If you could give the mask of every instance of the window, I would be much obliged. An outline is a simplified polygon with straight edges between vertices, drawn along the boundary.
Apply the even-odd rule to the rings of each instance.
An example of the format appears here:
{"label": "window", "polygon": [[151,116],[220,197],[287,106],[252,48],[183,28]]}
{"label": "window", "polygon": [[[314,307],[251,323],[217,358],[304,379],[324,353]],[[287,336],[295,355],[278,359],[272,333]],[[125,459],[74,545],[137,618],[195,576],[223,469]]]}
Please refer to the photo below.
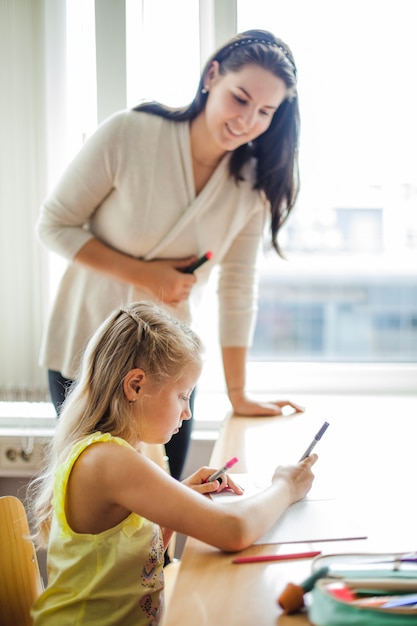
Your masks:
{"label": "window", "polygon": [[416,118],[417,92],[413,79],[417,42],[413,29],[414,1],[345,0],[336,3],[329,0],[259,1],[237,0],[238,31],[260,27],[272,31],[291,46],[299,71],[299,91],[301,118],[301,142],[300,147],[301,191],[297,205],[280,240],[289,262],[267,258],[261,276],[260,309],[251,358],[298,361],[417,362],[417,327],[417,122]]}
{"label": "window", "polygon": [[[393,4],[370,1],[333,3],[329,0],[282,2],[263,0],[255,5],[249,0],[236,1],[238,31],[258,26],[273,31],[291,45],[298,65],[302,125],[300,159],[302,186],[299,202],[283,233],[282,243],[288,262],[268,253],[262,260],[259,313],[248,378],[251,390],[274,390],[274,374],[262,364],[271,360],[284,363],[288,388],[298,384],[305,390],[312,363],[414,363],[416,358],[416,271],[417,231],[416,213],[417,181],[412,165],[417,143],[417,130],[412,113],[417,102],[408,78],[416,49],[410,26],[390,30]],[[126,65],[127,107],[150,97],[175,106],[192,100],[202,62],[217,44],[211,43],[201,56],[202,39],[209,42],[213,25],[201,12],[202,4],[189,0],[168,4],[162,0],[128,0],[126,4]],[[217,311],[213,293],[216,284],[215,275],[202,307],[200,330],[209,352],[200,385],[200,398],[215,397],[216,412],[199,402],[196,415],[215,422],[224,416],[222,395],[224,388],[219,346],[215,339]],[[397,24],[411,24],[411,0],[396,4]],[[360,388],[364,381],[363,368],[343,369],[344,383],[358,371],[360,380],[348,383]],[[397,84],[401,84],[401,117],[395,129],[390,120],[399,107]],[[187,22],[175,19],[187,13]],[[287,366],[292,362],[300,364],[293,370]],[[396,79],[387,85],[387,74]],[[370,384],[377,388],[379,382],[372,379]],[[321,381],[313,376],[317,389]],[[386,51],[388,38],[392,52]],[[169,25],[176,22],[175,32]]]}
{"label": "window", "polygon": [[[194,0],[176,0],[170,3],[163,0],[128,0],[126,4],[127,76],[127,106],[135,107],[141,100],[148,99],[156,100],[171,106],[181,106],[193,99],[200,72],[199,3]],[[186,19],[179,19],[179,16],[186,16]]]}
{"label": "window", "polygon": [[[224,0],[214,3],[191,0],[128,0],[124,3],[96,3],[92,0],[64,0],[46,5],[45,21],[40,5],[18,5],[10,1],[4,5],[6,30],[15,36],[3,38],[5,75],[10,80],[3,118],[9,120],[4,132],[23,133],[21,141],[9,141],[2,157],[14,176],[5,176],[2,191],[3,204],[17,209],[3,212],[3,256],[19,273],[19,277],[3,272],[4,365],[1,377],[1,398],[9,399],[9,390],[30,399],[45,396],[46,376],[37,367],[41,332],[46,320],[48,299],[45,260],[32,236],[39,204],[68,161],[100,119],[96,109],[99,84],[96,62],[95,12],[115,9],[126,11],[125,33],[114,35],[111,47],[125,45],[125,61],[114,70],[126,75],[125,93],[118,93],[124,106],[132,106],[148,96],[175,106],[193,98],[202,61],[233,32],[255,27],[272,30],[290,44],[299,69],[299,89],[302,121],[300,155],[302,192],[280,241],[289,261],[267,253],[262,259],[259,315],[248,375],[251,391],[306,389],[305,384],[314,379],[310,365],[346,363],[350,376],[359,371],[358,388],[364,385],[364,365],[377,364],[398,373],[408,389],[415,389],[417,284],[417,91],[412,80],[417,49],[414,33],[414,0],[313,0],[257,0]],[[219,346],[210,332],[216,327],[216,301],[208,291],[205,296],[200,328],[210,352],[200,388],[214,394],[224,392]],[[50,254],[51,298],[63,263]],[[295,383],[275,384],[276,370],[269,360],[274,359],[279,372],[294,373]],[[26,275],[37,289],[16,289]],[[26,82],[12,80],[15,75],[29,76]],[[34,185],[15,185],[23,177]],[[34,105],[28,109],[22,88]],[[11,252],[19,255],[19,262],[12,263]],[[31,214],[21,219],[21,206]],[[222,419],[224,412],[217,409],[215,420]],[[30,326],[26,311],[34,311]]]}

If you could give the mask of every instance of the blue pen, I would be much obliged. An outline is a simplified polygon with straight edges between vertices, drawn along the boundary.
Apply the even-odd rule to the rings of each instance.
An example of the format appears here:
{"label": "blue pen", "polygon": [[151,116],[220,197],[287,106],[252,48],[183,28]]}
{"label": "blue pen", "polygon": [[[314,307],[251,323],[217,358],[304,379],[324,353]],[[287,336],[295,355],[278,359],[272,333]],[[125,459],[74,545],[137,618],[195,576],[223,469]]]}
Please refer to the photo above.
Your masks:
{"label": "blue pen", "polygon": [[417,604],[417,593],[413,594],[409,594],[401,596],[395,599],[390,600],[379,607],[381,608],[391,608],[407,606]]}
{"label": "blue pen", "polygon": [[329,425],[329,423],[325,421],[320,429],[316,434],[313,440],[304,453],[301,457],[299,461],[300,462],[302,461],[310,455],[313,449],[321,438],[327,429]]}

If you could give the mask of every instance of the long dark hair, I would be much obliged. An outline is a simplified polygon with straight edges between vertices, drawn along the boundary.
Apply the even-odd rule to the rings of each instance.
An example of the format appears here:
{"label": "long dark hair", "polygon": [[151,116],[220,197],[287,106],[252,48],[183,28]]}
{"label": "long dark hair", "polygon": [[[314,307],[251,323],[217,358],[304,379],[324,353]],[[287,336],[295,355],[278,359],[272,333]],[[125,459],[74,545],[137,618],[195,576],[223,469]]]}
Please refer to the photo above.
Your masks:
{"label": "long dark hair", "polygon": [[195,97],[189,105],[177,108],[171,108],[156,102],[147,102],[134,107],[134,111],[143,111],[176,121],[191,121],[205,108],[207,96],[203,88],[207,73],[213,61],[218,61],[220,74],[224,75],[230,72],[237,72],[249,64],[255,64],[272,73],[283,80],[288,90],[287,97],[275,113],[268,129],[251,143],[242,145],[232,153],[230,161],[230,173],[237,182],[242,179],[242,167],[252,158],[256,158],[256,174],[254,188],[263,191],[270,204],[271,216],[271,242],[276,251],[281,255],[277,239],[279,231],[295,204],[299,190],[298,148],[300,119],[296,86],[297,71],[291,50],[285,43],[268,31],[260,30],[251,30],[237,34],[209,58],[202,72]]}

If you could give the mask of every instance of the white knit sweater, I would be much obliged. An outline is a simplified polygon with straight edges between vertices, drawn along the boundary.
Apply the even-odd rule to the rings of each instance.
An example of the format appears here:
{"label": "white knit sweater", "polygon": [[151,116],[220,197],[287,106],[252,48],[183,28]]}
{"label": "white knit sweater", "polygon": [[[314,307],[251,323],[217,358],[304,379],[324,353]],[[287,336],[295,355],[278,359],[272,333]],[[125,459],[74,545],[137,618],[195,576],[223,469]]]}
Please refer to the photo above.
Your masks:
{"label": "white knit sweater", "polygon": [[188,302],[170,312],[192,323],[190,312],[198,302],[200,292],[214,266],[220,263],[219,294],[220,342],[224,346],[250,346],[255,319],[257,295],[256,262],[265,222],[266,206],[258,192],[253,190],[253,163],[245,169],[245,181],[238,184],[229,176],[228,166],[229,156],[224,157],[209,181],[199,195],[195,197],[188,122],[177,123],[150,114],[122,110],[101,124],[69,166],[55,189],[43,205],[37,227],[38,236],[47,247],[68,259],[69,264],[60,284],[51,314],[41,354],[41,364],[58,371],[68,378],[75,377],[82,352],[89,337],[116,306],[143,299],[149,300],[149,294],[90,270],[70,261],[88,240],[95,237],[115,249],[141,259],[182,258],[193,254],[198,256],[211,249],[213,259],[201,267],[196,274],[197,280]]}

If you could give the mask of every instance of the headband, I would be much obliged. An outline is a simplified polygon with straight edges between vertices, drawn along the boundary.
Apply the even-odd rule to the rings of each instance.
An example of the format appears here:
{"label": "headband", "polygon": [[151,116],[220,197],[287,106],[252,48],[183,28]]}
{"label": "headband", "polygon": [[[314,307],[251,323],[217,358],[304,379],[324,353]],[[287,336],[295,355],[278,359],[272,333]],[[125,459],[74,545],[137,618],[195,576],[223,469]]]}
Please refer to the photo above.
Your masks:
{"label": "headband", "polygon": [[263,39],[250,37],[248,38],[242,38],[231,44],[221,52],[223,53],[218,56],[224,59],[234,50],[239,47],[246,45],[251,45],[262,44],[277,48],[283,53],[290,64],[294,72],[295,78],[297,75],[297,69],[294,62],[286,48],[272,40],[268,39]]}

